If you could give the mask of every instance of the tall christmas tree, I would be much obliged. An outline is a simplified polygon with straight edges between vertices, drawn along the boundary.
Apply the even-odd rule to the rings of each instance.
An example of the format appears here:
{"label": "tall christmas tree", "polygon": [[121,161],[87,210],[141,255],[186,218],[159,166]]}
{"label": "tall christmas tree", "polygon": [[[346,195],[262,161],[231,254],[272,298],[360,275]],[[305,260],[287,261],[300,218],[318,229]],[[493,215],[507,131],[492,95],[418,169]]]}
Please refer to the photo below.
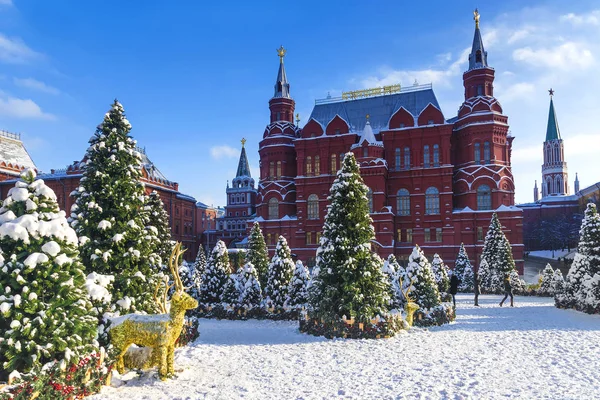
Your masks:
{"label": "tall christmas tree", "polygon": [[548,263],[545,267],[540,278],[540,286],[538,290],[538,295],[550,296],[554,296],[554,271],[551,265]]}
{"label": "tall christmas tree", "polygon": [[287,241],[283,236],[279,236],[274,255],[269,265],[268,274],[267,285],[265,289],[265,294],[267,301],[271,303],[274,308],[283,308],[288,295],[288,286],[293,275],[295,266],[291,256],[291,252],[288,246]]}
{"label": "tall christmas tree", "polygon": [[409,261],[402,278],[403,289],[406,291],[410,287],[410,297],[414,299],[417,304],[423,309],[430,309],[441,304],[441,298],[431,265],[418,245],[416,245],[409,257]]}
{"label": "tall christmas tree", "polygon": [[295,265],[294,272],[288,288],[288,297],[286,301],[286,305],[295,309],[300,308],[308,303],[308,290],[310,279],[310,275],[308,270],[300,260],[298,260]]}
{"label": "tall christmas tree", "polygon": [[166,265],[173,250],[175,243],[171,237],[171,232],[169,224],[169,216],[159,195],[155,190],[147,196],[145,208],[146,214],[148,219],[147,223],[148,229],[152,234],[153,243],[151,245],[154,251],[160,258],[159,265],[163,266],[162,270],[166,273],[168,269]]}
{"label": "tall christmas tree", "polygon": [[238,273],[238,280],[240,293],[238,302],[241,307],[248,309],[260,306],[262,299],[261,287],[258,279],[257,272],[253,265],[249,262],[247,262]]}
{"label": "tall christmas tree", "polygon": [[68,224],[64,211],[60,211],[53,191],[45,185],[43,180],[36,180],[35,172],[30,169],[21,174],[21,179],[8,193],[0,212],[0,313],[0,371],[7,373],[12,371],[27,372],[34,366],[40,366],[55,359],[76,361],[77,357],[87,351],[96,334],[97,320],[93,315],[85,286],[84,268],[80,260],[76,233]]}
{"label": "tall christmas tree", "polygon": [[495,212],[492,217],[488,231],[485,238],[482,256],[488,264],[492,275],[498,276],[500,283],[499,287],[493,288],[489,288],[493,291],[502,291],[501,285],[505,277],[510,275],[512,271],[516,270],[515,262],[513,258],[511,246],[502,229],[501,224]]}
{"label": "tall christmas tree", "polygon": [[320,273],[315,281],[315,295],[310,298],[315,315],[326,320],[338,320],[345,316],[366,322],[378,315],[382,315],[388,311],[390,300],[390,287],[386,276],[382,271],[383,260],[371,251],[371,241],[375,237],[367,199],[368,189],[364,184],[359,172],[359,167],[352,153],[347,153],[332,185],[328,199],[329,204],[320,244],[317,253],[317,264]]}
{"label": "tall christmas tree", "polygon": [[470,262],[469,257],[467,253],[463,243],[461,243],[461,246],[455,262],[455,266],[453,272],[457,276],[460,281],[459,290],[462,292],[472,292],[474,289],[474,277],[473,268]]}
{"label": "tall christmas tree", "polygon": [[132,311],[141,311],[152,312],[156,309],[152,298],[155,270],[151,265],[153,257],[152,239],[146,229],[147,218],[143,209],[145,201],[144,186],[140,181],[141,175],[141,158],[135,147],[136,143],[129,134],[131,126],[126,118],[122,105],[116,100],[89,142],[90,146],[86,153],[80,185],[71,195],[76,199],[71,211],[71,224],[80,238],[80,248],[82,260],[88,272],[115,275],[113,299],[118,304]]}
{"label": "tall christmas tree", "polygon": [[446,293],[449,291],[450,283],[448,273],[448,269],[447,265],[443,261],[442,259],[436,252],[432,261],[432,269],[438,289],[440,293]]}
{"label": "tall christmas tree", "polygon": [[227,249],[225,244],[223,241],[219,240],[213,249],[209,258],[206,269],[201,279],[200,294],[200,303],[205,305],[219,303],[223,294],[224,287],[228,279],[229,259]]}
{"label": "tall christmas tree", "polygon": [[247,262],[251,263],[257,271],[258,277],[261,287],[265,287],[267,283],[267,276],[269,264],[268,252],[265,240],[258,222],[254,222],[248,239],[248,243],[246,257]]}

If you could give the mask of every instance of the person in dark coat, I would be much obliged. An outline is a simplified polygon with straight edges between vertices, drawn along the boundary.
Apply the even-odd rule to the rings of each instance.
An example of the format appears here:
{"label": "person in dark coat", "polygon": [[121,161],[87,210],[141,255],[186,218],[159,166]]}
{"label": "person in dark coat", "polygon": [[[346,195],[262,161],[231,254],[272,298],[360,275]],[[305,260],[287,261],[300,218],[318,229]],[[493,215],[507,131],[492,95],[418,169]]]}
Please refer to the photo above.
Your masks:
{"label": "person in dark coat", "polygon": [[474,275],[474,296],[475,294],[474,300],[474,304],[475,306],[479,306],[478,302],[478,298],[480,294],[480,282],[478,272],[475,272]]}
{"label": "person in dark coat", "polygon": [[504,283],[504,292],[505,296],[499,304],[502,307],[505,300],[510,296],[510,306],[514,308],[514,297],[509,275],[508,274],[505,276]]}
{"label": "person in dark coat", "polygon": [[456,307],[455,295],[457,294],[460,281],[456,273],[452,272],[452,274],[450,280],[450,287],[449,291],[452,296],[454,307]]}

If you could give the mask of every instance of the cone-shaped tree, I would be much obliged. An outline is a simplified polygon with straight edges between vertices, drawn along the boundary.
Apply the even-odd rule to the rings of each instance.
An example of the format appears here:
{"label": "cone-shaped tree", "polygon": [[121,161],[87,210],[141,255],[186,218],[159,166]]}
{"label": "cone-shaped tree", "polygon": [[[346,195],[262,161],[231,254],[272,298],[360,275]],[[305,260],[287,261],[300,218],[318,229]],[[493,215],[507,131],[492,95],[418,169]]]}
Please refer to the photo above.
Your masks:
{"label": "cone-shaped tree", "polygon": [[510,276],[511,271],[516,270],[515,263],[512,254],[511,246],[502,229],[501,224],[495,212],[492,217],[488,231],[485,238],[482,256],[487,262],[491,271],[496,275],[500,277],[500,285],[496,288],[489,288],[493,291],[498,291],[502,290],[501,285],[505,276]]}
{"label": "cone-shaped tree", "polygon": [[205,305],[219,303],[223,294],[224,287],[228,279],[229,259],[227,249],[225,243],[219,239],[211,253],[208,261],[206,269],[201,279],[200,294],[200,303],[205,304]]}
{"label": "cone-shaped tree", "polygon": [[0,209],[0,323],[0,371],[7,373],[12,371],[27,372],[34,366],[40,366],[55,359],[76,358],[91,344],[96,334],[97,320],[92,313],[92,306],[85,289],[85,276],[78,252],[78,240],[74,230],[69,226],[64,211],[59,210],[55,194],[42,180],[35,180],[35,172],[30,169],[21,174],[21,179],[9,192]]}
{"label": "cone-shaped tree", "polygon": [[262,300],[262,293],[260,284],[258,280],[257,271],[251,263],[247,262],[238,273],[238,280],[240,293],[239,298],[239,305],[247,309],[250,308],[259,307]]}
{"label": "cone-shaped tree", "polygon": [[403,289],[406,291],[410,286],[410,292],[409,296],[414,299],[417,304],[423,309],[429,309],[441,304],[441,300],[437,284],[429,262],[417,244],[409,257],[409,261],[402,278]]}
{"label": "cone-shaped tree", "polygon": [[283,236],[279,236],[274,255],[269,265],[268,274],[267,285],[265,289],[265,296],[272,306],[279,309],[283,308],[288,294],[288,287],[294,271],[295,265],[292,259],[290,250],[286,240]]}
{"label": "cone-shaped tree", "polygon": [[308,303],[308,290],[310,279],[310,275],[308,270],[300,260],[298,260],[295,265],[294,272],[288,288],[288,297],[286,303],[286,305],[294,309],[300,308]]}
{"label": "cone-shaped tree", "polygon": [[195,263],[191,263],[183,262],[179,268],[179,272],[182,283],[185,288],[187,288],[186,292],[195,299],[198,300],[200,297],[201,275],[195,267]]}
{"label": "cone-shaped tree", "polygon": [[392,309],[397,309],[401,307],[403,302],[403,298],[401,290],[399,283],[398,275],[399,265],[394,254],[390,254],[387,259],[383,264],[382,270],[387,277],[390,289],[390,296],[391,300],[390,307]]}
{"label": "cone-shaped tree", "polygon": [[555,302],[558,296],[559,297],[563,295],[565,287],[565,281],[562,273],[558,267],[554,272],[552,284],[553,284],[553,290],[555,298]]}
{"label": "cone-shaped tree", "polygon": [[261,287],[265,287],[267,283],[267,278],[269,263],[267,246],[259,224],[258,222],[254,222],[248,239],[248,243],[246,257],[247,262],[251,263],[257,271],[258,277]]}
{"label": "cone-shaped tree", "polygon": [[[233,307],[238,307],[240,298],[241,291],[240,284],[240,277],[238,272],[229,275],[227,280],[223,288],[223,292],[221,296],[221,302],[228,304]],[[241,273],[241,269],[240,267],[239,273]]]}
{"label": "cone-shaped tree", "polygon": [[474,277],[473,268],[470,262],[469,257],[463,243],[461,243],[461,246],[455,262],[454,272],[460,281],[459,290],[462,292],[472,292],[474,289]]}
{"label": "cone-shaped tree", "polygon": [[371,241],[375,237],[367,199],[368,189],[364,184],[359,172],[359,167],[352,153],[347,153],[332,185],[328,199],[329,203],[321,240],[317,253],[317,263],[319,274],[315,282],[315,296],[311,296],[311,301],[315,314],[326,320],[339,319],[343,316],[352,317],[359,321],[367,321],[378,315],[383,315],[388,309],[390,301],[390,287],[386,276],[382,271],[382,259],[371,251]]}
{"label": "cone-shaped tree", "polygon": [[173,250],[175,243],[171,238],[171,232],[169,224],[169,216],[165,209],[159,194],[154,190],[148,197],[147,195],[145,208],[148,219],[147,224],[150,233],[151,231],[153,252],[157,254],[160,258],[161,270],[166,273],[169,271],[166,265]]}
{"label": "cone-shaped tree", "polygon": [[200,277],[202,277],[206,269],[207,265],[206,255],[203,247],[200,244],[199,249],[194,264],[194,268],[197,272]]}
{"label": "cone-shaped tree", "polygon": [[130,311],[143,311],[152,312],[156,309],[152,298],[155,270],[151,265],[153,257],[152,240],[146,230],[147,216],[143,209],[145,201],[144,186],[140,181],[142,165],[140,155],[136,150],[136,143],[129,134],[131,126],[126,118],[122,105],[115,100],[111,108],[89,142],[90,146],[86,153],[80,185],[71,195],[76,199],[71,211],[71,225],[76,231],[80,241],[81,258],[88,272],[115,275],[113,300],[122,305],[131,304]]}
{"label": "cone-shaped tree", "polygon": [[436,252],[432,261],[432,268],[437,286],[440,293],[446,293],[449,291],[450,283],[448,274],[448,270],[449,270],[447,266],[439,255]]}
{"label": "cone-shaped tree", "polygon": [[502,291],[504,287],[503,284],[504,278],[495,269],[491,269],[486,259],[482,257],[479,268],[480,288],[482,292],[487,293],[497,293]]}
{"label": "cone-shaped tree", "polygon": [[554,271],[551,265],[548,263],[545,267],[540,278],[540,285],[538,291],[538,295],[550,296],[554,296]]}

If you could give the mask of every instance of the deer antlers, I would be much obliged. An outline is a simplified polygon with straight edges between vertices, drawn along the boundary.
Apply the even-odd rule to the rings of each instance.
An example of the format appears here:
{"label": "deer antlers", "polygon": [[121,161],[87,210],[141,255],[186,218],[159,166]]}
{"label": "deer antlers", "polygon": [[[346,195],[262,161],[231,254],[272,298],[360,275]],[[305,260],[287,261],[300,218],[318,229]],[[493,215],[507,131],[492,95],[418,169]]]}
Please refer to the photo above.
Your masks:
{"label": "deer antlers", "polygon": [[[155,288],[153,298],[158,308],[161,313],[168,313],[167,298],[169,290],[175,286],[176,292],[182,292],[186,289],[183,286],[179,273],[179,259],[185,251],[182,247],[181,243],[178,242],[174,247],[169,260],[169,268],[173,277],[173,283],[168,283],[169,279],[167,275],[163,276]],[[162,293],[159,297],[158,293],[164,283],[164,288]]]}
{"label": "deer antlers", "polygon": [[413,277],[410,281],[410,283],[407,287],[406,290],[402,290],[403,284],[402,278],[399,278],[399,282],[400,290],[407,302],[414,302],[414,299],[409,296],[409,295],[412,290],[414,278]]}

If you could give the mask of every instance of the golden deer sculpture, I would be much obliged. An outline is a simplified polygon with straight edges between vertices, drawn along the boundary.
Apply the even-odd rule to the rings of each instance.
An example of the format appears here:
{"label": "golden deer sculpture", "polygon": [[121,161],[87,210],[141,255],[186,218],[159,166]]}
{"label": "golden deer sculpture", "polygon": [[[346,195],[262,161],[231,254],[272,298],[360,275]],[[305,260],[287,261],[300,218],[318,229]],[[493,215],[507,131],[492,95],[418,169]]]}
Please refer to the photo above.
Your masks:
{"label": "golden deer sculpture", "polygon": [[409,326],[413,327],[413,317],[415,312],[420,308],[418,304],[410,296],[413,281],[412,279],[409,286],[405,289],[407,290],[402,290],[403,283],[401,278],[399,283],[400,289],[403,295],[406,300],[405,310],[406,314],[406,320]]}
{"label": "golden deer sculpture", "polygon": [[[170,270],[173,276],[173,284],[169,285],[165,281],[165,289],[160,302],[157,295],[161,282],[157,287],[154,294],[154,298],[163,314],[151,315],[130,314],[113,319],[114,326],[110,329],[111,342],[118,352],[116,367],[120,374],[125,372],[125,366],[123,357],[132,344],[152,348],[152,355],[149,362],[144,366],[159,366],[159,378],[163,381],[174,373],[174,346],[183,328],[185,311],[198,307],[198,302],[185,292],[178,270],[180,257],[185,252],[181,248],[181,243],[177,243],[171,255],[169,262]],[[170,311],[167,310],[167,292],[174,285],[175,291],[171,298]]]}

